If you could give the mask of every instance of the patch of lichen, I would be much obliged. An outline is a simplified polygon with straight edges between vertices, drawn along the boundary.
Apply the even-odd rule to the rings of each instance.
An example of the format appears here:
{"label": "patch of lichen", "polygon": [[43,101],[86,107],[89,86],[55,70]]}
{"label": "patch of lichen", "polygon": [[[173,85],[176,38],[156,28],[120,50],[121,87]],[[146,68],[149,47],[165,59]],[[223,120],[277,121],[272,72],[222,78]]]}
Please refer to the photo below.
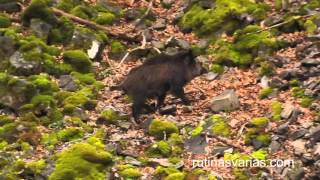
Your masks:
{"label": "patch of lichen", "polygon": [[255,25],[249,25],[243,29],[239,30],[234,33],[234,39],[232,43],[223,39],[220,39],[215,42],[213,48],[208,51],[215,56],[215,61],[218,63],[228,64],[232,64],[238,66],[247,66],[253,63],[254,58],[256,58],[259,54],[257,53],[261,50],[266,54],[272,53],[278,46],[277,42],[273,35],[270,31],[261,31],[260,27]]}
{"label": "patch of lichen", "polygon": [[113,161],[113,156],[109,152],[105,151],[103,147],[96,145],[96,142],[92,141],[89,141],[84,143],[77,143],[73,145],[69,148],[60,153],[56,157],[56,164],[55,169],[51,175],[49,176],[49,180],[68,179],[95,179],[99,180],[106,179],[106,171],[108,167]]}
{"label": "patch of lichen", "polygon": [[34,18],[37,18],[42,20],[52,25],[55,25],[57,22],[57,18],[49,7],[49,1],[47,0],[32,0],[30,4],[24,11],[22,14],[21,18],[23,23],[25,26],[29,26],[30,24],[30,20]]}
{"label": "patch of lichen", "polygon": [[201,36],[218,34],[224,32],[231,34],[237,29],[242,26],[243,22],[240,18],[236,18],[246,13],[251,15],[258,21],[264,18],[267,11],[270,8],[264,4],[260,3],[255,3],[249,0],[216,0],[214,8],[210,9],[204,9],[200,6],[198,4],[194,4],[190,10],[184,15],[180,23],[182,27],[194,30],[197,34]]}
{"label": "patch of lichen", "polygon": [[69,51],[65,51],[63,55],[64,62],[70,64],[74,69],[75,70],[82,73],[88,73],[91,71],[91,67],[92,63],[87,54],[81,50],[67,50]]}
{"label": "patch of lichen", "polygon": [[249,126],[250,126],[247,130],[244,136],[245,143],[248,144],[253,145],[253,143],[260,143],[262,147],[268,146],[270,142],[271,141],[270,136],[266,131],[266,128],[268,124],[269,120],[268,118],[264,117],[260,117],[258,118],[253,118],[250,123]]}
{"label": "patch of lichen", "polygon": [[148,130],[149,134],[159,139],[162,139],[164,136],[165,133],[167,137],[168,136],[173,133],[178,133],[179,131],[178,127],[173,123],[168,121],[158,119],[154,119],[150,124]]}

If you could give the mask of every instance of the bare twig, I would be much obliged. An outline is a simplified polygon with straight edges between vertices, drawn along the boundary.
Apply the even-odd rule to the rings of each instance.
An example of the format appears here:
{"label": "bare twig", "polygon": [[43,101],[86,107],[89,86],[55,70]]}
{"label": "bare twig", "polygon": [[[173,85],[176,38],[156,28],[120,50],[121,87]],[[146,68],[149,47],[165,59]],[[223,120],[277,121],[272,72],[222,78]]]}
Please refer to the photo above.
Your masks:
{"label": "bare twig", "polygon": [[153,6],[154,0],[151,0],[149,3],[148,8],[144,14],[134,22],[133,23],[134,26],[136,26],[142,22],[149,14]]}
{"label": "bare twig", "polygon": [[51,8],[54,14],[61,16],[64,16],[78,23],[86,26],[93,29],[100,30],[101,30],[108,34],[108,35],[116,37],[123,40],[134,42],[139,42],[139,37],[138,39],[136,35],[132,36],[130,36],[126,33],[117,32],[117,29],[116,29],[109,27],[100,25],[95,23],[91,21],[86,20],[81,18],[65,12],[56,8]]}
{"label": "bare twig", "polygon": [[121,60],[118,66],[119,67],[120,67],[130,54],[131,53],[138,50],[143,49],[146,47],[146,37],[143,31],[142,34],[143,39],[141,44],[142,45],[133,49],[129,50],[128,51],[125,55]]}
{"label": "bare twig", "polygon": [[248,152],[248,150],[247,150],[241,146],[237,144],[235,144],[232,140],[222,137],[216,135],[210,134],[207,133],[207,136],[215,139],[227,145],[240,150],[242,152]]}

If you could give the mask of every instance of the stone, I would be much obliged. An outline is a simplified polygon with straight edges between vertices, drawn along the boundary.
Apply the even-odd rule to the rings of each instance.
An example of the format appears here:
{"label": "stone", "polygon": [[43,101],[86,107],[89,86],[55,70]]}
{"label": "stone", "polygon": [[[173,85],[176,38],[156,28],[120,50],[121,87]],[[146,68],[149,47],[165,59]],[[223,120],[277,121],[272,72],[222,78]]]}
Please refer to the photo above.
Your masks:
{"label": "stone", "polygon": [[46,40],[50,31],[52,28],[53,27],[49,24],[45,22],[40,19],[31,19],[30,23],[30,27],[35,36],[37,36],[39,38]]}
{"label": "stone", "polygon": [[310,58],[305,58],[307,59],[303,59],[301,62],[301,65],[306,66],[315,66],[320,65],[320,59]]}
{"label": "stone", "polygon": [[190,49],[190,45],[189,42],[185,41],[187,40],[180,39],[176,39],[177,43],[177,47],[178,46],[183,49]]}
{"label": "stone", "polygon": [[288,119],[292,114],[295,109],[295,108],[292,104],[286,103],[283,107],[283,109],[281,113],[281,117],[284,119]]}
{"label": "stone", "polygon": [[263,76],[260,81],[260,84],[259,84],[262,88],[266,88],[269,87],[269,78],[267,76]]}
{"label": "stone", "polygon": [[74,78],[70,75],[61,75],[59,79],[59,87],[61,87],[63,89],[67,91],[71,91],[73,92],[79,89],[79,85],[75,82]]}
{"label": "stone", "polygon": [[153,47],[157,48],[158,49],[164,49],[165,48],[165,44],[163,42],[159,41],[152,41],[151,43]]}
{"label": "stone", "polygon": [[299,109],[295,108],[291,114],[290,118],[289,119],[290,124],[291,123],[297,121],[299,114],[301,113]]}
{"label": "stone", "polygon": [[18,2],[9,2],[5,3],[1,3],[0,6],[0,11],[3,12],[12,13],[21,11],[22,7],[20,6]]}
{"label": "stone", "polygon": [[184,146],[186,151],[191,152],[197,154],[202,154],[206,152],[205,150],[207,146],[208,145],[206,141],[205,136],[201,135],[197,135],[199,136],[194,136],[186,140]]}
{"label": "stone", "polygon": [[281,135],[283,135],[287,134],[287,133],[289,129],[288,123],[283,123],[285,124],[281,124],[277,129],[277,133]]}
{"label": "stone", "polygon": [[175,105],[169,105],[164,107],[163,107],[159,109],[159,113],[162,115],[168,115],[169,114],[174,115],[175,114],[177,109]]}
{"label": "stone", "polygon": [[18,51],[16,51],[9,59],[9,60],[11,67],[13,67],[16,75],[26,75],[24,76],[35,74],[39,72],[39,70],[40,62],[35,61],[25,60],[22,53]]}
{"label": "stone", "polygon": [[138,9],[134,9],[134,8],[132,9],[128,9],[125,13],[124,18],[127,20],[131,21],[137,19],[141,14],[141,13]]}
{"label": "stone", "polygon": [[218,77],[220,75],[218,73],[210,72],[204,75],[204,76],[207,81],[212,81]]}
{"label": "stone", "polygon": [[157,20],[153,26],[154,29],[157,30],[162,30],[166,29],[166,20],[161,18],[159,19],[157,19]]}
{"label": "stone", "polygon": [[132,122],[126,121],[122,121],[118,123],[118,126],[123,129],[126,130],[130,129],[131,125],[132,127]]}
{"label": "stone", "polygon": [[171,7],[175,0],[162,0],[161,3],[162,3],[164,7],[169,8],[167,7]]}
{"label": "stone", "polygon": [[239,108],[240,107],[240,103],[238,97],[235,92],[234,90],[225,90],[221,95],[217,96],[212,99],[210,107],[212,111],[216,112],[223,111],[231,111]]}
{"label": "stone", "polygon": [[226,146],[215,146],[212,151],[212,153],[214,156],[223,157],[223,156],[225,152],[226,151],[230,151],[231,148],[231,152],[230,153],[234,152],[233,151],[233,148]]}
{"label": "stone", "polygon": [[298,130],[297,130],[291,133],[290,136],[291,139],[294,140],[301,138],[309,131],[305,129],[300,129]]}
{"label": "stone", "polygon": [[311,163],[315,162],[313,160],[313,155],[310,153],[304,153],[301,158],[301,160],[303,164],[308,166],[312,164]]}
{"label": "stone", "polygon": [[131,164],[135,166],[140,166],[143,164],[141,162],[134,158],[129,156],[126,156],[125,158],[125,162],[129,164]]}
{"label": "stone", "polygon": [[281,145],[278,141],[275,140],[271,141],[271,142],[269,146],[269,149],[270,153],[275,153],[279,151],[281,147]]}
{"label": "stone", "polygon": [[90,49],[87,50],[87,53],[90,59],[95,59],[98,55],[101,48],[101,43],[99,41],[95,40],[93,40]]}
{"label": "stone", "polygon": [[320,159],[320,143],[317,143],[313,148],[313,155],[314,161],[319,161]]}
{"label": "stone", "polygon": [[305,140],[299,139],[297,140],[296,140],[292,142],[291,143],[292,147],[293,145],[294,153],[297,155],[301,155],[305,153],[306,153],[306,147],[305,149],[306,142]]}
{"label": "stone", "polygon": [[305,174],[305,172],[303,168],[301,166],[300,168],[296,168],[288,172],[288,176],[290,180],[299,180],[303,179],[303,178]]}
{"label": "stone", "polygon": [[169,55],[173,55],[179,52],[180,51],[176,48],[172,47],[168,47],[167,49],[166,47],[165,53]]}
{"label": "stone", "polygon": [[310,138],[312,141],[313,142],[319,142],[320,140],[320,125],[317,126],[310,129]]}
{"label": "stone", "polygon": [[90,49],[92,45],[92,41],[96,40],[96,37],[94,33],[92,32],[84,32],[80,30],[76,29],[75,30],[72,37],[71,42],[73,48],[88,49]]}
{"label": "stone", "polygon": [[197,43],[197,47],[200,47],[198,48],[203,49],[208,48],[209,44],[209,40],[207,39],[199,39],[201,40]]}
{"label": "stone", "polygon": [[309,35],[305,37],[307,38],[304,38],[308,41],[320,41],[320,34],[316,34],[318,35]]}
{"label": "stone", "polygon": [[15,43],[13,39],[9,37],[5,36],[0,36],[0,50],[1,60],[3,57],[7,57],[5,58],[12,56],[13,54],[16,50]]}

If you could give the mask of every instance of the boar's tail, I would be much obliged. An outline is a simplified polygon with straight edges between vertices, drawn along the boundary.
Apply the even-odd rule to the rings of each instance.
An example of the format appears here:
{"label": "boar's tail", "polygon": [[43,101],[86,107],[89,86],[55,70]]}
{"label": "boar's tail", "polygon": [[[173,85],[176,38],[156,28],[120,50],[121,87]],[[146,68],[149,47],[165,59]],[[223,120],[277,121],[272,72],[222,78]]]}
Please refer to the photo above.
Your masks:
{"label": "boar's tail", "polygon": [[120,85],[115,85],[117,86],[112,86],[110,87],[110,91],[112,91],[119,90],[117,91],[122,90],[122,86]]}

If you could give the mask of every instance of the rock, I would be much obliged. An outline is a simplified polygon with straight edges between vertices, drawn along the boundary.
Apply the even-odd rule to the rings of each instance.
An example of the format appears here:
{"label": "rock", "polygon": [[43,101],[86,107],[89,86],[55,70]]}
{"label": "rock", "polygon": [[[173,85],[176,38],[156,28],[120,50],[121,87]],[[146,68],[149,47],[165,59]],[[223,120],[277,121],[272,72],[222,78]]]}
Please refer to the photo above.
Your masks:
{"label": "rock", "polygon": [[[28,61],[23,58],[23,54],[18,51],[17,51],[10,57],[9,61],[12,68],[13,66],[14,70],[14,73],[17,75],[26,75],[24,76],[35,74],[39,72],[39,70],[40,62],[34,61],[32,61],[28,60]],[[39,51],[41,51],[40,48]]]}
{"label": "rock", "polygon": [[53,27],[49,24],[45,22],[40,19],[31,19],[30,23],[30,27],[35,36],[37,36],[39,38],[46,40],[50,31],[52,28]]}
{"label": "rock", "polygon": [[175,114],[177,109],[175,105],[170,105],[163,107],[159,109],[159,113],[162,115],[173,114],[171,115]]}
{"label": "rock", "polygon": [[13,54],[16,50],[15,43],[13,39],[9,37],[5,36],[0,36],[0,53],[1,57],[0,62],[3,57],[7,58],[13,55]]}
{"label": "rock", "polygon": [[186,151],[191,152],[197,154],[201,154],[206,152],[205,149],[207,146],[208,145],[206,141],[205,136],[201,135],[197,135],[199,136],[194,136],[189,139],[186,140],[184,146]]}
{"label": "rock", "polygon": [[305,153],[306,153],[306,147],[305,149],[306,142],[305,140],[299,139],[297,140],[296,140],[292,142],[291,143],[291,144],[293,147],[295,155],[301,155]]}
{"label": "rock", "polygon": [[223,156],[225,152],[226,151],[230,151],[227,153],[231,153],[233,152],[233,148],[226,146],[215,146],[212,151],[212,153],[214,156],[223,157]]}
{"label": "rock", "polygon": [[183,49],[190,49],[190,45],[189,42],[185,41],[187,40],[180,39],[176,39],[177,43],[177,46],[181,47]]}
{"label": "rock", "polygon": [[207,81],[212,81],[218,77],[220,75],[218,73],[210,72],[208,73],[204,75],[206,76],[204,76]]}
{"label": "rock", "polygon": [[174,2],[174,0],[161,0],[161,4],[166,8],[167,8],[171,7]]}
{"label": "rock", "polygon": [[311,153],[304,153],[301,158],[302,163],[307,166],[311,165],[311,163],[315,162],[313,161],[313,157]]}
{"label": "rock", "polygon": [[97,3],[99,5],[100,5],[105,8],[109,11],[115,14],[119,14],[117,13],[121,12],[122,8],[120,7],[115,3],[113,2],[115,1],[109,0],[98,0]]}
{"label": "rock", "polygon": [[128,9],[125,13],[124,18],[127,20],[131,21],[137,19],[139,16],[140,18],[141,13],[138,9],[132,8],[134,9]]}
{"label": "rock", "polygon": [[152,41],[151,43],[153,47],[158,48],[156,49],[160,49],[160,50],[165,48],[165,44],[163,42],[159,41]]}
{"label": "rock", "polygon": [[296,168],[288,172],[288,176],[290,180],[299,180],[303,179],[303,178],[305,174],[305,172],[303,168],[301,166],[300,168]]}
{"label": "rock", "polygon": [[210,9],[214,7],[215,5],[215,1],[209,0],[200,0],[199,3],[200,6],[205,9]]}
{"label": "rock", "polygon": [[267,76],[263,76],[260,81],[260,85],[262,88],[266,88],[269,87],[269,78]]}
{"label": "rock", "polygon": [[73,110],[72,115],[73,116],[74,116],[78,117],[83,120],[88,120],[89,117],[88,116],[82,108],[77,107]]}
{"label": "rock", "polygon": [[79,89],[79,85],[75,82],[74,78],[70,75],[61,75],[59,79],[59,87],[60,87],[67,91],[71,91],[73,92]]}
{"label": "rock", "polygon": [[294,140],[301,138],[309,131],[305,129],[300,129],[298,130],[297,130],[291,133],[290,136],[291,139]]}
{"label": "rock", "polygon": [[126,156],[125,158],[125,162],[129,164],[131,164],[135,166],[140,166],[143,164],[141,162],[134,158],[129,156]]}
{"label": "rock", "polygon": [[75,30],[72,37],[71,43],[73,48],[88,49],[90,49],[93,43],[92,42],[96,40],[95,34],[92,32],[85,32],[78,29],[75,29]]}
{"label": "rock", "polygon": [[0,11],[3,12],[12,13],[21,11],[21,7],[22,8],[18,3],[19,2],[8,2],[6,3],[1,3],[0,6]]}
{"label": "rock", "polygon": [[123,129],[126,130],[130,129],[131,125],[132,127],[132,122],[127,121],[123,121],[119,123],[118,122],[118,126]]}
{"label": "rock", "polygon": [[159,19],[157,19],[157,20],[153,26],[154,29],[157,30],[162,30],[166,29],[166,20],[161,18]]}
{"label": "rock", "polygon": [[297,120],[300,113],[301,113],[299,109],[295,108],[291,114],[290,118],[289,119],[290,124],[291,123],[296,121]]}
{"label": "rock", "polygon": [[283,135],[287,134],[287,133],[289,129],[288,123],[283,123],[285,124],[281,124],[277,129],[277,133],[281,135]]}
{"label": "rock", "polygon": [[225,90],[221,95],[217,96],[212,99],[210,107],[212,111],[216,112],[223,111],[231,111],[239,108],[240,106],[239,100],[237,95],[236,94],[234,90]]}
{"label": "rock", "polygon": [[203,49],[208,48],[209,44],[209,40],[207,39],[199,39],[201,40],[197,43],[197,47],[200,47],[198,48]]}
{"label": "rock", "polygon": [[287,90],[289,88],[289,84],[284,82],[285,81],[282,81],[279,77],[275,77],[271,79],[270,82],[270,87],[278,88],[280,90]]}
{"label": "rock", "polygon": [[315,143],[315,142],[319,142],[320,140],[320,125],[317,126],[310,129],[310,137],[311,141]]}
{"label": "rock", "polygon": [[95,59],[98,55],[101,48],[101,43],[99,41],[95,40],[93,40],[92,43],[91,48],[87,50],[87,53],[90,59]]}
{"label": "rock", "polygon": [[184,12],[183,11],[179,11],[175,14],[174,15],[173,20],[173,24],[178,24],[181,19],[184,15]]}
{"label": "rock", "polygon": [[291,115],[295,109],[295,108],[292,104],[286,103],[283,108],[283,109],[281,113],[281,117],[284,119],[288,119]]}
{"label": "rock", "polygon": [[269,146],[269,149],[270,153],[275,153],[279,151],[281,147],[281,145],[278,141],[275,140],[271,141],[271,142]]}
{"label": "rock", "polygon": [[169,55],[173,55],[179,52],[180,51],[176,48],[172,47],[168,47],[167,49],[166,47],[165,53]]}
{"label": "rock", "polygon": [[318,35],[309,35],[305,37],[307,38],[304,38],[308,41],[320,41],[320,34],[316,34]]}
{"label": "rock", "polygon": [[185,113],[191,113],[193,110],[193,106],[183,106],[182,108],[182,112]]}
{"label": "rock", "polygon": [[301,65],[306,66],[315,66],[320,65],[320,59],[308,58],[305,59],[301,61]]}
{"label": "rock", "polygon": [[256,139],[252,139],[251,143],[252,143],[253,146],[256,150],[262,148],[264,145],[264,143]]}
{"label": "rock", "polygon": [[316,161],[320,160],[320,143],[318,143],[314,146],[313,151],[313,157],[314,161]]}

